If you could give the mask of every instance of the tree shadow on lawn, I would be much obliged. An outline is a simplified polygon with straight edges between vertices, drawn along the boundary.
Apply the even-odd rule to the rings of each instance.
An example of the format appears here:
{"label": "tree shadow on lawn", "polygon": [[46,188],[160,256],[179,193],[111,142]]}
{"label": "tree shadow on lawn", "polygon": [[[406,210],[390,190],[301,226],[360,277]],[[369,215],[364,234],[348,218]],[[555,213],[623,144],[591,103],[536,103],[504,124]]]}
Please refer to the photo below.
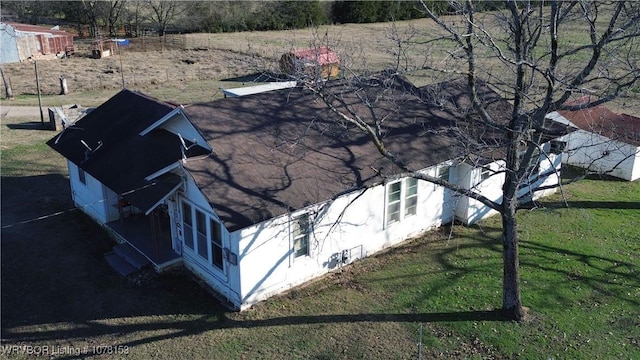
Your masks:
{"label": "tree shadow on lawn", "polygon": [[640,202],[628,201],[629,202],[621,201],[594,201],[596,200],[578,201],[574,200],[568,201],[542,201],[538,200],[538,201],[527,203],[520,208],[524,210],[529,210],[537,208],[559,209],[566,208],[589,209],[632,209],[640,209]]}

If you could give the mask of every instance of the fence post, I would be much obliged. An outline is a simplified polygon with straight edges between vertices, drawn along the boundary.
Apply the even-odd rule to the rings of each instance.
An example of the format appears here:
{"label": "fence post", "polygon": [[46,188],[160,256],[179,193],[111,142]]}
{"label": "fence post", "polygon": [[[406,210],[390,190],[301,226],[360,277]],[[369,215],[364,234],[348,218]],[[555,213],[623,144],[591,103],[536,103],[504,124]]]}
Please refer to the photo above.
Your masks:
{"label": "fence post", "polygon": [[420,323],[419,333],[418,352],[418,360],[421,360],[422,352],[422,343],[423,329],[423,325],[424,324]]}
{"label": "fence post", "polygon": [[65,77],[61,76],[59,77],[60,83],[60,89],[61,87],[60,95],[67,95],[68,93],[67,79]]}

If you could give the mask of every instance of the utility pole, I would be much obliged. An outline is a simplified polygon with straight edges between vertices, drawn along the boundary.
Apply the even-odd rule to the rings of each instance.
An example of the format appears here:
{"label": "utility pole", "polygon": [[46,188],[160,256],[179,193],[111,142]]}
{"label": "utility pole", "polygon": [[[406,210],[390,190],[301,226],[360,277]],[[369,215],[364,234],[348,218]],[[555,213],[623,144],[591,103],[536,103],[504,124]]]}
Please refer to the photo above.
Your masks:
{"label": "utility pole", "polygon": [[42,108],[41,95],[40,84],[38,71],[37,62],[38,61],[34,60],[34,64],[36,80],[37,90],[38,100],[40,113],[40,117],[42,126],[44,126],[44,117]]}

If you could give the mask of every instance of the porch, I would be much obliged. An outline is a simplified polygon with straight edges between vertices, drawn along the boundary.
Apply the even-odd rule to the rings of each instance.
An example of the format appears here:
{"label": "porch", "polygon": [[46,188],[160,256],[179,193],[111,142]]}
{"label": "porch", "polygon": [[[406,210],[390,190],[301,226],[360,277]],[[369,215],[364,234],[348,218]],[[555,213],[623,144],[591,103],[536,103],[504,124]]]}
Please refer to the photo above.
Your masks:
{"label": "porch", "polygon": [[168,215],[156,209],[149,215],[138,214],[122,217],[118,220],[106,223],[106,225],[118,239],[130,245],[154,265],[156,270],[159,271],[180,262],[181,256],[172,250],[172,242],[170,225]]}

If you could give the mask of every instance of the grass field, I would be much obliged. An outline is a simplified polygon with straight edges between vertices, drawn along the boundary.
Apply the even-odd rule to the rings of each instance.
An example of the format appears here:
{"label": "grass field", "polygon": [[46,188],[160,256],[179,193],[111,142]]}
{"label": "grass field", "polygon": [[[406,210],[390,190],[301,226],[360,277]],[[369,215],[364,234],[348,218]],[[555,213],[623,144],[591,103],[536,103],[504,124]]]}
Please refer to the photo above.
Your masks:
{"label": "grass field", "polygon": [[[144,92],[163,100],[184,104],[206,101],[223,97],[220,89],[250,85],[245,79],[250,75],[265,71],[278,72],[278,60],[282,54],[293,48],[304,48],[319,44],[331,46],[340,56],[342,67],[348,71],[375,70],[388,69],[396,64],[395,54],[403,54],[399,58],[400,69],[418,86],[440,81],[467,67],[465,61],[452,55],[457,52],[452,42],[431,40],[446,34],[428,18],[394,23],[352,24],[330,25],[299,30],[201,34],[186,34],[185,50],[143,51],[133,45],[120,55],[97,59],[90,58],[91,51],[87,44],[78,44],[75,57],[67,59],[38,62],[44,107],[71,104],[96,106],[107,100],[123,87]],[[11,81],[16,100],[8,102],[12,105],[38,105],[34,66],[29,62],[2,65]],[[479,77],[497,84],[507,80],[513,69],[506,67],[488,48],[476,47]],[[569,21],[561,26],[561,48],[590,42],[585,26]],[[636,87],[634,91],[608,104],[613,110],[633,114],[640,113],[640,90]],[[563,74],[579,69],[589,60],[589,52],[582,52],[559,64]],[[497,24],[496,17],[490,13],[477,14],[484,27],[502,36],[504,32]],[[60,95],[59,77],[66,77],[70,94]],[[443,71],[415,71],[426,65]],[[620,64],[602,66],[608,71],[620,68]],[[636,60],[638,49],[634,48],[629,57]],[[398,38],[404,41],[401,51],[396,47]],[[602,90],[595,84],[588,84],[592,91]],[[597,22],[602,25],[606,17],[602,13]],[[457,21],[455,26],[462,26],[465,22]],[[0,87],[4,97],[4,85],[0,83]]]}
{"label": "grass field", "polygon": [[2,338],[0,357],[29,358],[28,351],[46,351],[55,358],[67,359],[80,357],[146,359],[154,357],[166,359],[219,359],[292,358],[341,359],[418,358],[419,350],[423,358],[466,359],[640,359],[640,183],[596,180],[585,180],[564,188],[564,195],[546,199],[537,208],[520,211],[522,296],[531,316],[527,323],[505,322],[496,311],[501,305],[501,260],[498,218],[493,218],[472,227],[455,226],[430,233],[377,256],[360,261],[318,281],[261,303],[243,313],[228,312],[187,274],[180,271],[163,274],[140,286],[133,285],[111,270],[102,256],[113,244],[103,231],[79,212],[72,210],[64,160],[43,144],[52,132],[10,126],[29,119],[3,119],[0,136],[2,140],[1,334]]}

